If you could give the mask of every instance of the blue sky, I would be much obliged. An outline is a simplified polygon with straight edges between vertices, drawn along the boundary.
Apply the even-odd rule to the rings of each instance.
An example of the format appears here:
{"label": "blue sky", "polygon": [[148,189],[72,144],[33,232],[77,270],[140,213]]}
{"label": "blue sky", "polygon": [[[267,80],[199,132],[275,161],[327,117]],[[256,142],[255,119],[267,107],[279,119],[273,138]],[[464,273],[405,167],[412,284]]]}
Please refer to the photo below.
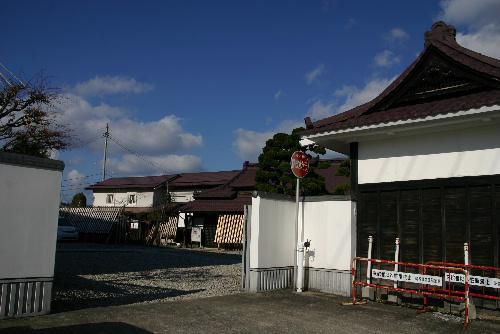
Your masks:
{"label": "blue sky", "polygon": [[52,85],[61,89],[60,118],[72,128],[79,145],[58,155],[66,164],[63,186],[65,198],[69,197],[87,184],[99,181],[103,147],[102,131],[108,121],[114,139],[129,150],[122,149],[112,140],[109,152],[109,176],[142,175],[209,170],[239,169],[245,160],[255,161],[264,141],[278,131],[287,131],[302,124],[305,116],[320,119],[353,107],[372,98],[413,61],[423,48],[423,35],[438,18],[457,26],[459,43],[489,55],[500,57],[500,0],[405,1],[80,1],[44,1],[3,2],[0,17],[0,28],[3,32],[0,62],[23,79],[30,79],[42,70]]}

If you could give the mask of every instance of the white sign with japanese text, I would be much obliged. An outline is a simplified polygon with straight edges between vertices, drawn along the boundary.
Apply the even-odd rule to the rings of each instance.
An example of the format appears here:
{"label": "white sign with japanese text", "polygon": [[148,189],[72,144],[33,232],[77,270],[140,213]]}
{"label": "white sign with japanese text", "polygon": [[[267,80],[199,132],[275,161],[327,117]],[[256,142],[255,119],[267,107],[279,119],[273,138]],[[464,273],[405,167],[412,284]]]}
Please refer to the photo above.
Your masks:
{"label": "white sign with japanese text", "polygon": [[[500,279],[496,278],[485,277],[477,276],[473,276],[471,275],[469,279],[470,281],[470,285],[487,287],[499,289],[500,287]],[[465,284],[465,275],[463,274],[449,273],[445,273],[445,282],[458,283]]]}
{"label": "white sign with japanese text", "polygon": [[372,278],[377,279],[383,279],[395,281],[401,281],[421,284],[425,284],[438,286],[442,286],[442,278],[443,277],[403,272],[388,271],[386,270],[372,269]]}

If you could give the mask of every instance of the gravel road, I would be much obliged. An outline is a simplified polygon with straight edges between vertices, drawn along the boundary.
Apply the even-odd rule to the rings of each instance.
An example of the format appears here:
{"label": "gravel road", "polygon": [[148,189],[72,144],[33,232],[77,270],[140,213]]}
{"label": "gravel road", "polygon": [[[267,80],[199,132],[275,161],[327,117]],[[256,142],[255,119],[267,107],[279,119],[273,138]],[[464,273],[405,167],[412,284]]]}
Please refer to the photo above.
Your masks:
{"label": "gravel road", "polygon": [[234,294],[240,292],[241,256],[237,254],[223,254],[215,252],[123,245],[112,245],[65,243],[57,246],[54,288],[55,292],[52,304],[52,312],[59,312],[93,307],[197,298]]}

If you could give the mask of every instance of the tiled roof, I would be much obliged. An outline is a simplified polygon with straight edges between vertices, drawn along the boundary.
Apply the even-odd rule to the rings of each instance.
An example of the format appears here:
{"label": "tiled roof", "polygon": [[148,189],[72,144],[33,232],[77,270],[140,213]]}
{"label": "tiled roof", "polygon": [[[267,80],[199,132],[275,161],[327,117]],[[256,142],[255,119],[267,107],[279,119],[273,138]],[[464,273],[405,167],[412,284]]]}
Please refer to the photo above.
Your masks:
{"label": "tiled roof", "polygon": [[237,170],[232,171],[207,172],[189,173],[182,173],[179,177],[172,181],[169,185],[172,189],[194,188],[220,185],[226,183],[237,175],[241,172]]}
{"label": "tiled roof", "polygon": [[245,190],[255,190],[256,184],[256,173],[258,169],[258,165],[245,162],[241,171],[225,184],[218,187],[201,192],[195,195],[195,199],[205,199],[228,198],[233,198],[237,195],[238,191]]}
{"label": "tiled roof", "polygon": [[172,190],[180,189],[201,188],[211,187],[221,185],[226,183],[237,175],[238,175],[239,171],[222,171],[218,172],[185,173],[174,175],[151,176],[137,177],[133,177],[111,178],[101,182],[99,182],[86,188],[94,190],[101,189],[113,189],[136,188],[154,188],[168,181]]}
{"label": "tiled roof", "polygon": [[197,200],[190,202],[183,206],[180,210],[182,212],[207,212],[230,213],[243,213],[245,205],[251,205],[251,197],[238,197],[233,199],[223,199],[201,200]]}
{"label": "tiled roof", "polygon": [[129,188],[153,188],[158,186],[177,177],[177,175],[163,175],[161,176],[155,176],[133,177],[129,177],[113,178],[107,179],[103,181],[90,186],[85,189],[107,189],[114,188],[112,189]]}
{"label": "tiled roof", "polygon": [[[306,122],[307,128],[302,135],[307,135],[382,123],[393,121],[421,118],[426,116],[456,112],[486,106],[500,105],[500,60],[489,57],[462,47],[455,40],[456,29],[442,22],[437,22],[433,26],[431,31],[425,34],[425,49],[414,62],[378,96],[369,102],[342,113],[312,123],[308,118]],[[437,55],[456,67],[474,74],[486,82],[486,86],[482,90],[476,89],[471,89],[467,92],[447,96],[431,101],[423,101],[400,105],[383,107],[382,104],[392,99],[397,99],[399,93],[398,89],[411,80],[422,65],[431,55]]]}

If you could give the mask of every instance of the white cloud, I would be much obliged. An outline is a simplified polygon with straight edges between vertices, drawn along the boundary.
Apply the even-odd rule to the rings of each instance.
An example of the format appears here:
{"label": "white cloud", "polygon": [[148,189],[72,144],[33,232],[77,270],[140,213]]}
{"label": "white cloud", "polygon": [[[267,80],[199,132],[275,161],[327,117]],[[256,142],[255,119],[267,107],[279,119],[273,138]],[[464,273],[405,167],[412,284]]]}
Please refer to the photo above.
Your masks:
{"label": "white cloud", "polygon": [[400,58],[393,53],[393,52],[389,50],[385,50],[375,55],[374,60],[375,65],[379,67],[390,67],[396,64],[400,64]]}
{"label": "white cloud", "polygon": [[384,78],[376,78],[366,83],[364,87],[360,88],[353,86],[344,86],[340,89],[335,92],[335,96],[344,98],[344,102],[340,106],[338,109],[338,112],[342,112],[353,108],[367,102],[371,100],[380,94],[396,77],[388,79]]}
{"label": "white cloud", "polygon": [[83,178],[86,176],[78,171],[79,170],[73,169],[67,175],[67,179],[70,184],[74,186],[78,185],[82,183],[83,183]]}
{"label": "white cloud", "polygon": [[190,172],[199,171],[201,168],[201,160],[199,157],[192,155],[177,155],[173,154],[157,155],[153,156],[147,155],[139,157],[132,154],[125,154],[118,158],[112,158],[108,160],[107,166],[112,176],[113,175],[134,175],[138,176],[147,175],[172,174],[182,172]]}
{"label": "white cloud", "polygon": [[323,74],[325,73],[325,66],[324,64],[320,64],[315,68],[305,74],[305,79],[307,84],[310,85],[314,83],[319,81],[319,77]]}
{"label": "white cloud", "polygon": [[499,18],[500,8],[500,1],[496,0],[477,0],[473,1],[467,0],[448,0],[439,2],[442,9],[439,18],[450,24],[465,27],[465,32],[457,32],[457,42],[465,47],[492,57],[500,58],[500,22]]}
{"label": "white cloud", "polygon": [[464,33],[457,33],[457,42],[463,46],[470,49],[495,58],[500,59],[500,30],[498,26],[492,24],[481,28],[480,30],[470,33],[462,34]]}
{"label": "white cloud", "polygon": [[261,132],[240,128],[235,131],[235,139],[233,143],[233,147],[238,156],[244,161],[256,161],[262,150],[267,140],[273,137],[273,135],[279,132],[284,133],[289,133],[294,129],[298,127],[303,127],[304,125],[303,121],[291,120],[284,120],[273,130]]}
{"label": "white cloud", "polygon": [[275,93],[274,96],[274,100],[276,101],[280,100],[283,96],[284,94],[282,90],[281,89]]}
{"label": "white cloud", "polygon": [[[68,92],[63,94],[58,106],[60,121],[72,130],[72,135],[75,139],[75,148],[101,153],[103,148],[103,133],[107,123],[110,127],[111,138],[108,142],[110,157],[109,163],[118,175],[132,174],[137,175],[159,174],[166,170],[172,172],[192,171],[201,168],[201,159],[196,156],[189,154],[189,150],[197,149],[203,145],[203,136],[185,130],[182,125],[182,119],[172,114],[165,115],[158,120],[141,121],[132,117],[128,110],[104,103],[92,103],[84,97],[73,92]],[[132,153],[136,153],[146,159],[140,159]],[[145,160],[154,162],[148,164]],[[132,78],[130,82],[136,82]]]}
{"label": "white cloud", "polygon": [[476,30],[489,24],[497,22],[498,24],[500,9],[500,1],[496,0],[447,0],[439,2],[442,9],[440,16],[445,22],[458,25],[466,25]]}
{"label": "white cloud", "polygon": [[317,120],[325,118],[330,116],[336,113],[336,104],[333,102],[326,102],[319,100],[314,102],[307,112],[307,116],[311,117],[313,120]]}
{"label": "white cloud", "polygon": [[263,147],[265,146],[265,142],[273,136],[274,132],[270,131],[266,132],[260,132],[238,128],[235,132],[236,138],[233,143],[233,147],[240,158],[244,161],[256,161],[261,152]]}
{"label": "white cloud", "polygon": [[72,128],[73,134],[83,146],[92,141],[91,147],[97,150],[103,149],[101,139],[106,123],[109,123],[111,135],[129,148],[142,154],[163,154],[196,148],[201,146],[203,142],[202,136],[190,133],[183,129],[180,118],[174,115],[167,115],[158,120],[145,122],[130,118],[125,110],[102,103],[93,105],[83,98],[73,94],[66,94],[59,107],[60,111],[60,118],[62,122]]}
{"label": "white cloud", "polygon": [[96,76],[96,77],[87,81],[80,83],[75,86],[74,91],[77,95],[86,96],[100,96],[112,94],[129,93],[138,94],[147,92],[153,89],[153,85],[139,82],[136,79],[122,76]]}
{"label": "white cloud", "polygon": [[390,41],[396,41],[401,42],[405,41],[409,39],[409,34],[405,31],[402,29],[398,27],[391,29],[387,35],[387,39]]}

